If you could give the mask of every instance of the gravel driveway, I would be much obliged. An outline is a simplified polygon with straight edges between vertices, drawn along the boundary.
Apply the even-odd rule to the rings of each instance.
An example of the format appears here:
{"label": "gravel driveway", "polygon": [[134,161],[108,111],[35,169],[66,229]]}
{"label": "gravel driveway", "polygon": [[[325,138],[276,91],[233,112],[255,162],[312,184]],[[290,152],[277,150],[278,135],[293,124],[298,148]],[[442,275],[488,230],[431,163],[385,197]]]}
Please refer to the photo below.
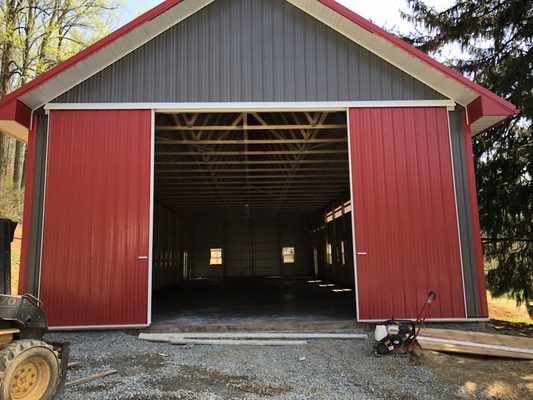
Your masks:
{"label": "gravel driveway", "polygon": [[276,347],[228,346],[177,346],[161,343],[152,343],[138,340],[135,332],[102,332],[56,333],[48,335],[47,340],[71,341],[71,361],[82,361],[82,366],[69,370],[68,381],[73,379],[107,369],[118,369],[118,374],[68,389],[60,398],[65,400],[116,399],[372,399],[380,398],[397,399],[444,399],[457,397],[458,386],[444,382],[428,369],[417,365],[409,356],[378,356],[373,353],[371,340],[346,341],[332,340],[312,340],[305,346]]}

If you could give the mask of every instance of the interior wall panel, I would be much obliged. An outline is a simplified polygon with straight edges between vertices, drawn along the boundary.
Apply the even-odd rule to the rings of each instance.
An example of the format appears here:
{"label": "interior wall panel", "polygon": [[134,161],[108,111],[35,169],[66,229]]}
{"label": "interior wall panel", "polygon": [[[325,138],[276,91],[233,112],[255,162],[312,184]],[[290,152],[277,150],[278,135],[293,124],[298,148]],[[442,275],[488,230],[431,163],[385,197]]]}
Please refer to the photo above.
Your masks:
{"label": "interior wall panel", "polygon": [[54,102],[69,103],[114,102],[228,102],[402,100],[443,99],[442,95],[370,52],[284,0],[217,0],[100,72],[58,97]]}
{"label": "interior wall panel", "polygon": [[[347,212],[345,215],[327,223],[324,227],[315,232],[314,237],[314,244],[317,249],[319,273],[319,277],[326,281],[353,288],[354,282],[354,258],[352,228],[351,224],[352,216],[352,212]],[[326,248],[326,243],[331,243],[332,249],[332,264],[327,263]],[[342,246],[341,242],[344,242],[345,263],[342,262]],[[333,231],[337,231],[335,235],[331,235]]]}
{"label": "interior wall panel", "polygon": [[50,115],[43,242],[41,266],[40,295],[50,326],[143,325],[147,323],[149,252],[151,112],[134,110],[122,111],[52,111]]}
{"label": "interior wall panel", "polygon": [[[308,225],[306,219],[284,218],[271,218],[256,217],[252,218],[218,219],[213,218],[196,220],[193,224],[192,276],[198,278],[216,278],[282,276],[308,276],[314,274],[311,238]],[[295,263],[282,264],[282,246],[295,247]],[[223,248],[223,265],[210,265],[210,248]]]}
{"label": "interior wall panel", "polygon": [[395,109],[350,109],[351,163],[352,167],[354,215],[357,253],[357,268],[359,319],[415,318],[429,290],[435,291],[439,295],[431,310],[431,318],[466,318],[459,241],[447,110],[443,108],[399,108]]}
{"label": "interior wall panel", "polygon": [[154,226],[153,249],[152,276],[152,288],[155,290],[174,285],[184,280],[184,270],[185,266],[184,253],[190,251],[190,228],[188,222],[182,217],[174,211],[162,204],[156,201],[154,209]]}

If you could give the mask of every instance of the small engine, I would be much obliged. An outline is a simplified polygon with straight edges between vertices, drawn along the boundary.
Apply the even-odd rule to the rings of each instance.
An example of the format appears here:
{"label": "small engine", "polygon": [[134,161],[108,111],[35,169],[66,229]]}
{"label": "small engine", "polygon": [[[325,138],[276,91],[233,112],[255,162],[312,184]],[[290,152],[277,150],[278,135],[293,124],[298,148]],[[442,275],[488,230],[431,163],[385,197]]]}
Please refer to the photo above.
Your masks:
{"label": "small engine", "polygon": [[375,347],[378,354],[401,354],[409,352],[412,348],[412,344],[415,339],[415,323],[409,320],[397,320],[391,319],[376,326],[374,334],[374,338],[377,343]]}

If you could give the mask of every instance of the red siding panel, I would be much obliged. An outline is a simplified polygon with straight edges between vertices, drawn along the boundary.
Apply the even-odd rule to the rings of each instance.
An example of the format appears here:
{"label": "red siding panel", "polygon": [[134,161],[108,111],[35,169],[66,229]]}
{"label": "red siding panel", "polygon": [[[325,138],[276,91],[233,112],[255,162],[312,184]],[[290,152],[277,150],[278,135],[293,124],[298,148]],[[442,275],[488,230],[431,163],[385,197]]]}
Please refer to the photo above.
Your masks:
{"label": "red siding panel", "polygon": [[355,231],[357,252],[367,254],[357,255],[357,275],[359,320],[415,317],[429,290],[437,291],[438,297],[431,310],[431,318],[465,318],[465,310],[459,242],[447,110],[443,108],[384,108],[380,109],[350,109],[350,133]]}
{"label": "red siding panel", "polygon": [[147,323],[148,284],[149,267],[146,259],[139,260],[138,256],[147,256],[149,248],[151,112],[134,110],[118,111],[51,111],[50,120],[40,295],[50,325],[56,327],[67,326],[132,325]]}

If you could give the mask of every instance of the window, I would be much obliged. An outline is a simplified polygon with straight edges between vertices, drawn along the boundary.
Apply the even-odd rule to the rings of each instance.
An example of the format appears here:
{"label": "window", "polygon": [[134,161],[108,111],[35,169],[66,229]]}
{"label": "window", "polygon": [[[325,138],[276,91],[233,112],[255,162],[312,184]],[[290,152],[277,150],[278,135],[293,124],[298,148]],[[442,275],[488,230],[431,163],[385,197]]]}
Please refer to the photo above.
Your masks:
{"label": "window", "polygon": [[341,259],[342,265],[346,265],[345,248],[345,240],[341,241]]}
{"label": "window", "polygon": [[189,273],[188,256],[188,252],[189,251],[185,250],[183,252],[183,277],[184,279],[188,279]]}
{"label": "window", "polygon": [[282,253],[283,263],[294,263],[295,261],[295,248],[293,247],[283,247],[282,249]]}
{"label": "window", "polygon": [[332,246],[330,242],[326,242],[326,260],[327,264],[333,264],[332,253]]}
{"label": "window", "polygon": [[222,265],[222,248],[213,248],[211,249],[210,250],[210,265]]}

